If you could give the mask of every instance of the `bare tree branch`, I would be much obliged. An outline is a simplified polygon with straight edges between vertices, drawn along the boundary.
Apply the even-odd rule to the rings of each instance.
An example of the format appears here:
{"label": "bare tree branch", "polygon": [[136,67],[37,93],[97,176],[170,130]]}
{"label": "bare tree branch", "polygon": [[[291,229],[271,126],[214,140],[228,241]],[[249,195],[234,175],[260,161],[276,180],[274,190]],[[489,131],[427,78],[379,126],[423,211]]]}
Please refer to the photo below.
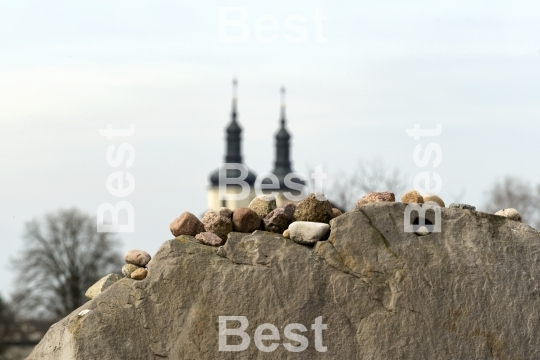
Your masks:
{"label": "bare tree branch", "polygon": [[330,178],[330,184],[327,191],[328,197],[333,204],[341,210],[346,211],[354,208],[356,201],[362,196],[368,193],[376,191],[390,191],[399,194],[405,189],[407,177],[398,169],[388,170],[385,166],[382,160],[374,159],[376,160],[360,160],[356,169],[350,174],[340,173]]}
{"label": "bare tree branch", "polygon": [[86,301],[84,294],[91,285],[108,273],[119,272],[122,265],[122,258],[118,250],[119,241],[110,233],[97,233],[95,219],[74,208],[46,214],[42,220],[33,219],[25,224],[24,248],[18,257],[11,262],[18,273],[16,291],[13,298],[16,299],[18,311],[26,316],[62,317],[81,305]]}

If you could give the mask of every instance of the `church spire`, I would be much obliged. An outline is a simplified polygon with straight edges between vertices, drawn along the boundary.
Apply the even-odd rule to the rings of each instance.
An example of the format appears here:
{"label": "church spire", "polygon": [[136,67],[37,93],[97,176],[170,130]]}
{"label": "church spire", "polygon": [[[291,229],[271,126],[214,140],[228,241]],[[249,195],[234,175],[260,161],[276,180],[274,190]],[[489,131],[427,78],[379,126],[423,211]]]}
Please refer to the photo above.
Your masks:
{"label": "church spire", "polygon": [[285,89],[283,86],[281,89],[281,126],[284,127],[285,125]]}
{"label": "church spire", "polygon": [[285,88],[281,88],[281,112],[280,127],[275,137],[276,141],[276,157],[274,173],[281,181],[283,177],[292,171],[290,159],[290,135],[285,126],[286,122],[285,109]]}
{"label": "church spire", "polygon": [[237,80],[233,78],[232,96],[232,100],[231,121],[226,130],[227,135],[226,138],[227,144],[225,160],[226,163],[242,163],[241,146],[241,134],[242,130],[237,121]]}

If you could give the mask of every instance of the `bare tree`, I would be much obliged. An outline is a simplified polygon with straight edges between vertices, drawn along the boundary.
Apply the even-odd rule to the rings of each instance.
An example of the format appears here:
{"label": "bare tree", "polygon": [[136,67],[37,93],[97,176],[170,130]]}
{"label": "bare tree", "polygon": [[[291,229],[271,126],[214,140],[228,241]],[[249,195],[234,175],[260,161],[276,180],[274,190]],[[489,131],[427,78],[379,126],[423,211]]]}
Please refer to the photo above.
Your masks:
{"label": "bare tree", "polygon": [[492,213],[505,208],[514,208],[519,211],[522,216],[523,221],[536,229],[540,229],[540,185],[534,188],[530,183],[516,177],[507,176],[503,179],[495,182],[491,189],[487,193],[487,200],[484,206],[485,211]]}
{"label": "bare tree", "polygon": [[365,160],[361,159],[352,173],[341,172],[333,176],[329,176],[329,185],[325,191],[333,205],[344,211],[354,208],[356,201],[362,196],[368,193],[378,191],[389,191],[398,194],[402,192],[405,188],[407,179],[404,173],[397,169],[388,170],[381,159]]}
{"label": "bare tree", "polygon": [[19,312],[35,316],[63,317],[86,301],[84,294],[89,287],[106,274],[120,271],[122,264],[121,254],[117,251],[119,243],[116,237],[109,233],[97,233],[96,228],[96,219],[78,210],[73,208],[46,214],[42,220],[35,219],[25,224],[24,247],[19,257],[13,260],[13,265],[18,274],[16,291],[14,297]]}

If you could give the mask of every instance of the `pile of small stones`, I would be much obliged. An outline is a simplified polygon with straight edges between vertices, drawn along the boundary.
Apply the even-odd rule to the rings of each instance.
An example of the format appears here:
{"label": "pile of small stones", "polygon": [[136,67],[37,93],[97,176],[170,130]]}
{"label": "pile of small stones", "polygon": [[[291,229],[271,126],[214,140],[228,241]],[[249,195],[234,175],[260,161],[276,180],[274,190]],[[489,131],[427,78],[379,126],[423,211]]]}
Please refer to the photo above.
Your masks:
{"label": "pile of small stones", "polygon": [[183,213],[171,223],[170,228],[172,234],[177,237],[183,235],[192,235],[203,244],[211,246],[221,246],[226,242],[228,234],[232,232],[250,233],[259,230],[282,234],[296,242],[303,244],[313,244],[317,241],[327,239],[330,231],[329,221],[343,213],[339,209],[333,207],[326,197],[321,193],[313,193],[297,204],[289,203],[281,207],[277,207],[275,197],[271,195],[261,195],[253,199],[247,207],[240,208],[233,211],[227,208],[223,207],[216,211],[209,211],[205,213],[201,222],[194,214],[187,212]]}
{"label": "pile of small stones", "polygon": [[[300,244],[311,245],[318,241],[327,239],[330,232],[330,220],[342,215],[341,211],[333,207],[326,197],[321,193],[315,192],[297,204],[289,203],[281,207],[277,207],[275,197],[271,195],[261,195],[254,198],[248,206],[234,210],[223,207],[216,211],[207,211],[201,221],[196,216],[189,212],[184,212],[170,224],[170,231],[176,237],[184,235],[192,235],[202,244],[219,247],[225,244],[228,234],[232,232],[251,233],[257,229],[280,234]],[[402,203],[430,204],[445,207],[445,202],[438,196],[434,194],[421,194],[415,190],[409,190],[401,198]],[[395,195],[391,192],[372,192],[357,200],[356,208],[375,202],[395,202]],[[505,209],[496,213],[496,215],[504,216],[512,220],[521,221],[521,215],[514,209]],[[466,204],[453,203],[448,207],[476,211],[476,207]],[[416,234],[425,236],[427,233]]]}
{"label": "pile of small stones", "polygon": [[127,264],[122,267],[121,271],[124,276],[136,280],[141,280],[145,279],[148,273],[146,266],[151,261],[151,256],[146,252],[142,250],[131,250],[126,253],[124,258]]}

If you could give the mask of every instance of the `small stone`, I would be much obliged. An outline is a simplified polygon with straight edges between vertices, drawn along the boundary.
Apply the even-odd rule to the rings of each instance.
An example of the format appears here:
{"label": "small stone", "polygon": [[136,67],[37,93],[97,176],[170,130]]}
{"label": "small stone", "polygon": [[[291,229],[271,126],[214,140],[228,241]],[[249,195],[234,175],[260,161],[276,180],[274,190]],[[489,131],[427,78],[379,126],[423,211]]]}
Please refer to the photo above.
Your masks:
{"label": "small stone", "polygon": [[290,217],[286,213],[284,208],[276,208],[263,219],[266,231],[277,233],[283,233],[288,227],[291,222]]}
{"label": "small stone", "polygon": [[261,220],[258,214],[253,210],[249,208],[240,208],[233,211],[232,215],[233,231],[238,232],[247,233],[251,233],[256,230],[260,229],[261,224]]}
{"label": "small stone", "polygon": [[416,232],[415,233],[416,235],[421,236],[425,236],[431,234],[426,226],[420,226]]}
{"label": "small stone", "polygon": [[515,221],[521,222],[522,220],[521,214],[515,209],[513,208],[505,208],[507,209],[503,209],[495,213],[495,215],[502,216]]}
{"label": "small stone", "polygon": [[402,203],[415,203],[422,204],[424,203],[424,199],[420,193],[415,190],[411,190],[406,192],[406,193],[402,195],[401,200]]}
{"label": "small stone", "polygon": [[458,208],[468,210],[476,211],[476,207],[471,205],[458,203],[453,203],[449,205],[449,208]]}
{"label": "small stone", "polygon": [[429,193],[424,195],[423,196],[424,202],[427,203],[428,201],[432,201],[436,203],[441,207],[445,207],[445,203],[444,202],[439,196]]}
{"label": "small stone", "polygon": [[194,236],[199,233],[205,231],[204,225],[196,216],[189,212],[184,212],[170,224],[170,230],[173,236],[177,237],[183,235],[189,235]]}
{"label": "small stone", "polygon": [[332,206],[325,196],[321,192],[316,192],[311,194],[299,203],[298,204],[294,213],[294,220],[297,221],[312,222],[327,223],[331,220],[333,215]]}
{"label": "small stone", "polygon": [[395,197],[394,193],[388,192],[371,192],[363,197],[357,201],[356,206],[356,208],[369,203],[382,202],[395,202]]}
{"label": "small stone", "polygon": [[330,231],[330,226],[325,223],[312,222],[300,221],[296,221],[289,226],[289,230],[290,238],[294,241],[300,244],[304,244],[308,245],[316,243],[316,242],[327,238],[328,234]]}
{"label": "small stone", "polygon": [[220,246],[224,244],[226,240],[224,240],[215,234],[211,232],[202,232],[194,237],[202,243],[209,246]]}
{"label": "small stone", "polygon": [[148,271],[144,268],[140,268],[131,273],[131,279],[138,280],[142,280],[146,278],[148,273]]}
{"label": "small stone", "polygon": [[223,216],[228,218],[231,219],[233,214],[233,211],[225,207],[221,207],[218,212],[220,216]]}
{"label": "small stone", "polygon": [[90,300],[92,299],[108,288],[110,286],[119,280],[122,279],[122,276],[118,274],[109,274],[102,278],[94,284],[86,291],[85,296]]}
{"label": "small stone", "polygon": [[221,216],[217,213],[213,211],[207,211],[202,220],[206,232],[211,232],[215,234],[225,241],[227,237],[228,233],[232,232],[233,226],[231,219],[225,216]]}
{"label": "small stone", "polygon": [[127,264],[123,266],[121,270],[122,274],[126,277],[130,277],[131,275],[131,273],[140,268],[139,266],[132,264]]}
{"label": "small stone", "polygon": [[297,205],[293,203],[287,203],[287,204],[283,206],[284,211],[287,217],[289,217],[289,218],[291,222],[294,220],[294,213],[297,207]]}
{"label": "small stone", "polygon": [[286,229],[283,233],[283,237],[288,238],[289,240],[290,236],[290,232],[289,229]]}
{"label": "small stone", "polygon": [[256,212],[259,216],[262,219],[272,211],[276,208],[276,198],[272,195],[263,195],[258,196],[251,201],[248,207]]}
{"label": "small stone", "polygon": [[151,255],[146,252],[142,250],[129,250],[125,255],[125,260],[127,264],[133,264],[138,266],[143,267],[147,265],[151,259]]}
{"label": "small stone", "polygon": [[343,214],[342,211],[336,208],[332,208],[332,219],[337,217]]}

